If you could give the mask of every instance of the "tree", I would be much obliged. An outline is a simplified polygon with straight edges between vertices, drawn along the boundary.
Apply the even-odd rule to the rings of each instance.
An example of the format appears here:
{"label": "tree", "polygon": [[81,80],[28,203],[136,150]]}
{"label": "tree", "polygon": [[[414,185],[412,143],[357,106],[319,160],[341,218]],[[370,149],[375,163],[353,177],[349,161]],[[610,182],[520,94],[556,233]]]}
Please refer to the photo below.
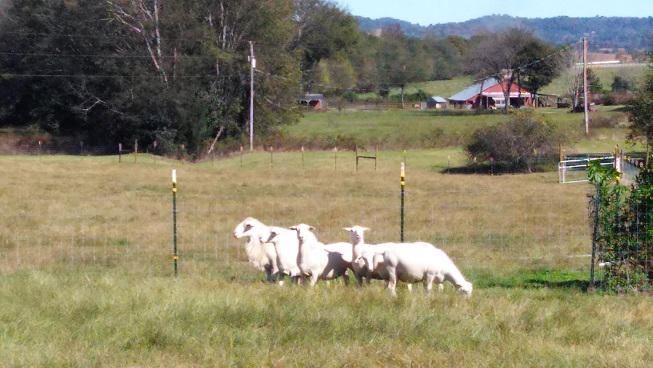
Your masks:
{"label": "tree", "polygon": [[470,63],[476,71],[476,75],[484,79],[491,77],[501,84],[505,100],[505,111],[507,112],[510,107],[510,94],[513,83],[517,82],[518,73],[516,73],[519,69],[524,60],[519,57],[521,51],[526,47],[527,43],[534,39],[532,32],[517,28],[513,28],[503,33],[497,34],[490,34],[483,37],[470,54]]}
{"label": "tree", "polygon": [[255,42],[258,59],[256,78],[256,131],[263,133],[297,121],[300,112],[294,101],[301,75],[295,54],[289,52],[295,39],[295,2],[291,0],[192,0],[181,2],[162,0],[143,1],[127,0],[97,1],[16,0],[11,3],[0,26],[0,45],[6,52],[0,59],[0,103],[0,119],[3,124],[22,125],[36,124],[52,134],[70,137],[92,144],[113,144],[138,140],[143,147],[156,140],[161,148],[175,150],[183,145],[196,156],[211,142],[219,130],[226,139],[239,140],[248,129],[249,81],[249,41]]}
{"label": "tree", "polygon": [[407,83],[421,80],[426,80],[430,74],[432,67],[427,58],[421,42],[415,39],[410,39],[406,37],[398,26],[383,28],[381,35],[381,43],[378,58],[380,61],[378,74],[381,80],[380,84],[386,88],[396,86],[401,88],[401,97],[402,109],[404,106],[404,97],[405,87]]}
{"label": "tree", "polygon": [[518,85],[523,86],[530,90],[532,96],[536,96],[540,89],[551,83],[560,73],[559,63],[558,59],[559,51],[556,47],[545,43],[537,38],[533,38],[528,40],[517,54],[518,64],[517,73]]}
{"label": "tree", "polygon": [[630,126],[630,131],[627,137],[628,141],[644,141],[646,145],[646,166],[649,166],[651,139],[653,139],[653,66],[649,65],[643,85],[635,97],[626,107],[629,120],[632,124]]}
{"label": "tree", "polygon": [[558,153],[558,146],[562,138],[557,132],[554,125],[546,120],[544,116],[531,109],[526,109],[510,115],[506,121],[497,125],[480,128],[474,132],[471,141],[465,148],[470,157],[482,161],[492,160],[503,163],[518,170],[532,171],[534,167],[536,158],[542,158],[546,160],[555,160]]}
{"label": "tree", "polygon": [[613,77],[613,82],[611,85],[611,91],[613,92],[620,93],[631,92],[636,90],[636,82],[633,80],[627,77],[617,75]]}
{"label": "tree", "polygon": [[295,10],[293,17],[295,25],[295,36],[287,51],[296,55],[300,60],[301,70],[303,74],[302,78],[306,91],[311,92],[316,81],[311,78],[320,74],[315,71],[322,59],[337,58],[337,54],[346,54],[354,49],[360,40],[360,34],[356,19],[333,3],[328,0],[294,0]]}

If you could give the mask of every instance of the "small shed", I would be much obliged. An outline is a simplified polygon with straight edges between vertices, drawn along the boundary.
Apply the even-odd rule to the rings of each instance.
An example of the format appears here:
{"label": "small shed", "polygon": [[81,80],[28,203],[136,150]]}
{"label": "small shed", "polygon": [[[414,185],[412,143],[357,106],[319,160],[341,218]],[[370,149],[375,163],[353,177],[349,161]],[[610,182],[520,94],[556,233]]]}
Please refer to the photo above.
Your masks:
{"label": "small shed", "polygon": [[444,98],[440,96],[433,96],[427,99],[427,108],[433,108],[438,109],[447,107],[447,100]]}
{"label": "small shed", "polygon": [[306,94],[305,96],[297,99],[297,101],[307,109],[310,110],[319,110],[326,109],[327,105],[323,94]]}

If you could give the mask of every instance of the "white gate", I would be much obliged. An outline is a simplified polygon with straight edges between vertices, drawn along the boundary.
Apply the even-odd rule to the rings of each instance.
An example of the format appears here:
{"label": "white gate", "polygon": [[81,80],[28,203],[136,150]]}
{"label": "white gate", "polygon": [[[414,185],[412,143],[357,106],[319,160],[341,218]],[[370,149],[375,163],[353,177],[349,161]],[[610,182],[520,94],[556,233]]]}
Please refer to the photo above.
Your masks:
{"label": "white gate", "polygon": [[606,155],[608,156],[590,157],[579,157],[560,161],[558,165],[559,181],[561,183],[570,183],[587,182],[589,181],[587,171],[590,162],[597,161],[599,162],[601,166],[611,166],[620,171],[621,171],[621,159],[619,158],[615,159],[615,155]]}

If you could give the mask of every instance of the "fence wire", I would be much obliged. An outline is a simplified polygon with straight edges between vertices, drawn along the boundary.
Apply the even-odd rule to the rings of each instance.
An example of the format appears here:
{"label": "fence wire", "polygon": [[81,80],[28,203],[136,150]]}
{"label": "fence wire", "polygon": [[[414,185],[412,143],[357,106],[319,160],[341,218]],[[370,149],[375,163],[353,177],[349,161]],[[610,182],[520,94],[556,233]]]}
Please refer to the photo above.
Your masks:
{"label": "fence wire", "polygon": [[[428,241],[443,249],[462,267],[482,270],[500,267],[547,267],[586,271],[590,268],[591,234],[586,187],[555,186],[556,195],[545,194],[538,187],[517,192],[496,187],[485,187],[474,189],[408,190],[405,199],[405,241]],[[111,267],[157,275],[172,274],[172,196],[146,186],[134,192],[117,192],[102,198],[84,198],[82,206],[72,207],[54,189],[50,198],[33,198],[28,192],[17,197],[0,196],[0,206],[7,207],[9,199],[18,212],[0,212],[0,272],[65,266],[90,270]],[[251,189],[235,187],[213,193],[198,193],[181,187],[177,197],[177,228],[180,275],[236,266],[242,272],[258,272],[248,267],[243,240],[232,237],[233,228],[245,217],[252,216],[270,225],[287,226],[302,222],[315,226],[318,238],[325,243],[350,240],[343,227],[359,224],[370,228],[366,240],[370,243],[400,240],[400,191],[370,192],[362,188],[345,191],[337,188],[318,198],[309,191],[298,190],[290,185],[284,192],[269,194],[263,185],[253,200]],[[129,203],[123,208],[115,208],[114,203]]]}

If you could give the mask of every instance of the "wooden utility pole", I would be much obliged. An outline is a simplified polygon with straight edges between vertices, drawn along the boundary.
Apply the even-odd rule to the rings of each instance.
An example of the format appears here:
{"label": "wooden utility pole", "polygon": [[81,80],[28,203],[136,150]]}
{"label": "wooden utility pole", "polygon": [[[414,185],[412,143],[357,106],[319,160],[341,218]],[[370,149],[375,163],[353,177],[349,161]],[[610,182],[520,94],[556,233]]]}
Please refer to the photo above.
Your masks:
{"label": "wooden utility pole", "polygon": [[254,70],[256,67],[256,60],[254,54],[253,42],[249,40],[250,52],[249,58],[250,64],[250,106],[249,129],[249,134],[250,152],[253,151],[253,146],[254,128],[253,124],[254,112]]}
{"label": "wooden utility pole", "polygon": [[585,131],[586,135],[590,134],[589,133],[589,125],[588,104],[589,96],[588,91],[587,68],[587,38],[583,36],[582,42],[583,40],[583,89],[584,87],[583,94],[584,113]]}

